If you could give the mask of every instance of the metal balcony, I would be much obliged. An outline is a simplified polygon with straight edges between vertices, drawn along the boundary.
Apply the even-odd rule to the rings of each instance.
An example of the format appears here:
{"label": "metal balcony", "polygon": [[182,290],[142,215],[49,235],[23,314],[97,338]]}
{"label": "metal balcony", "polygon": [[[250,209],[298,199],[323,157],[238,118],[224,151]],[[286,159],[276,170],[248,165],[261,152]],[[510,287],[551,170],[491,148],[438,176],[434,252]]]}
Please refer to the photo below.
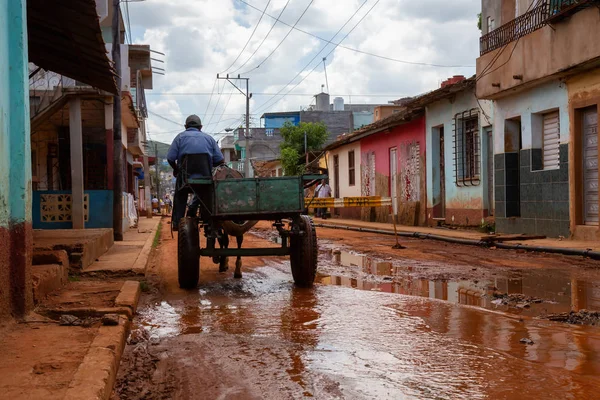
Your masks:
{"label": "metal balcony", "polygon": [[600,6],[600,0],[549,0],[549,10],[548,23],[555,23],[574,14],[575,13],[582,10],[595,4],[596,5]]}
{"label": "metal balcony", "polygon": [[502,47],[520,38],[541,28],[547,24],[549,13],[549,2],[543,2],[517,18],[484,35],[480,39],[480,55],[483,55],[494,50]]}

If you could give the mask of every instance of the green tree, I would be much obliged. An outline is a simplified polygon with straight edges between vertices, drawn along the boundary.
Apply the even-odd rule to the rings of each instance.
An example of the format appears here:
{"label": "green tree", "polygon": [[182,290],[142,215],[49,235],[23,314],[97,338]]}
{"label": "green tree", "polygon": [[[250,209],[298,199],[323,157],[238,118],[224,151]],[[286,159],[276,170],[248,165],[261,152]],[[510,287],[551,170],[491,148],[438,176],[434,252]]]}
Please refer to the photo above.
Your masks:
{"label": "green tree", "polygon": [[303,173],[305,168],[302,161],[302,157],[305,153],[305,132],[306,134],[307,151],[316,151],[320,150],[328,139],[329,133],[326,126],[322,123],[301,123],[296,127],[288,121],[279,129],[283,140],[280,146],[280,156],[283,168],[286,175],[299,175]]}

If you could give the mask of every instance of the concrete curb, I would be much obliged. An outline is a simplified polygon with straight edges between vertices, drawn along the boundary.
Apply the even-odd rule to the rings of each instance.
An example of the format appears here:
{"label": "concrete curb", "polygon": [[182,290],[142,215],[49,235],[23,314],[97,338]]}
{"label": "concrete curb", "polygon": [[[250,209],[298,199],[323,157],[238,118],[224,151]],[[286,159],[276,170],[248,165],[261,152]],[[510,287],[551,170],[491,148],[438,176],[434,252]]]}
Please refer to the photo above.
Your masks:
{"label": "concrete curb", "polygon": [[141,293],[140,283],[136,281],[125,281],[115,301],[115,308],[97,309],[100,313],[105,314],[107,310],[120,315],[118,326],[101,326],[98,331],[83,361],[77,370],[64,398],[66,400],[109,400],[114,386],[122,355],[124,351],[130,328],[131,320],[137,309]]}
{"label": "concrete curb", "polygon": [[132,270],[139,274],[145,275],[146,270],[148,262],[152,248],[152,246],[158,227],[161,222],[161,218],[158,218],[157,222],[151,230],[151,234],[145,243],[140,253],[136,259],[133,265]]}
{"label": "concrete curb", "polygon": [[77,370],[64,398],[66,400],[109,400],[114,386],[120,362],[125,346],[130,327],[130,320],[121,316],[118,326],[101,326],[84,359]]}
{"label": "concrete curb", "polygon": [[129,307],[134,315],[135,314],[141,293],[141,289],[139,281],[125,281],[121,289],[119,294],[115,300],[115,307]]}

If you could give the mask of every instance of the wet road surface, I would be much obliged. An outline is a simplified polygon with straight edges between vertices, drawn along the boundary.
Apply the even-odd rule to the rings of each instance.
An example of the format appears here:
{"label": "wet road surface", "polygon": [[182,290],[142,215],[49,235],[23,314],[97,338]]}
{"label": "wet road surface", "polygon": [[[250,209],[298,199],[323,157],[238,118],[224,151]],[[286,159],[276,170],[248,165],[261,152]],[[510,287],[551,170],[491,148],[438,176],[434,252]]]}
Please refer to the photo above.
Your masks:
{"label": "wet road surface", "polygon": [[[588,280],[564,270],[545,286],[538,270],[512,271],[504,277],[467,279],[464,274],[456,279],[426,279],[406,269],[397,258],[386,260],[386,255],[366,257],[349,250],[332,250],[326,239],[322,241],[321,272],[313,289],[298,289],[293,286],[288,262],[283,258],[246,259],[243,280],[233,280],[232,273],[218,274],[215,266],[203,260],[200,289],[189,292],[180,291],[176,285],[175,241],[163,235],[156,270],[161,279],[161,292],[147,297],[148,303],[140,309],[119,376],[115,398],[242,399],[282,399],[312,397],[322,399],[510,399],[532,398],[595,399],[600,389],[600,328],[569,325],[530,317],[540,307],[556,313],[596,291],[596,272],[592,271]],[[544,301],[527,306],[502,305],[489,295],[493,285],[499,290],[502,285],[534,288]],[[263,246],[266,240],[247,234],[248,246]]]}

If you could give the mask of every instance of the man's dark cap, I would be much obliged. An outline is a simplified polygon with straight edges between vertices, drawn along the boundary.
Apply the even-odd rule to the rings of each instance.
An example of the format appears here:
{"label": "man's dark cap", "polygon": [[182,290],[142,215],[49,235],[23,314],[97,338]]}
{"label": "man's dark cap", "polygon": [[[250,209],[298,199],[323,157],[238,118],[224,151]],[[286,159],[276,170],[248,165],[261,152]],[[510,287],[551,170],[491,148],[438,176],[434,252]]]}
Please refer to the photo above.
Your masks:
{"label": "man's dark cap", "polygon": [[186,118],[185,125],[186,128],[190,127],[194,127],[199,128],[202,126],[201,121],[201,120],[198,116],[194,114],[195,115],[191,115]]}

